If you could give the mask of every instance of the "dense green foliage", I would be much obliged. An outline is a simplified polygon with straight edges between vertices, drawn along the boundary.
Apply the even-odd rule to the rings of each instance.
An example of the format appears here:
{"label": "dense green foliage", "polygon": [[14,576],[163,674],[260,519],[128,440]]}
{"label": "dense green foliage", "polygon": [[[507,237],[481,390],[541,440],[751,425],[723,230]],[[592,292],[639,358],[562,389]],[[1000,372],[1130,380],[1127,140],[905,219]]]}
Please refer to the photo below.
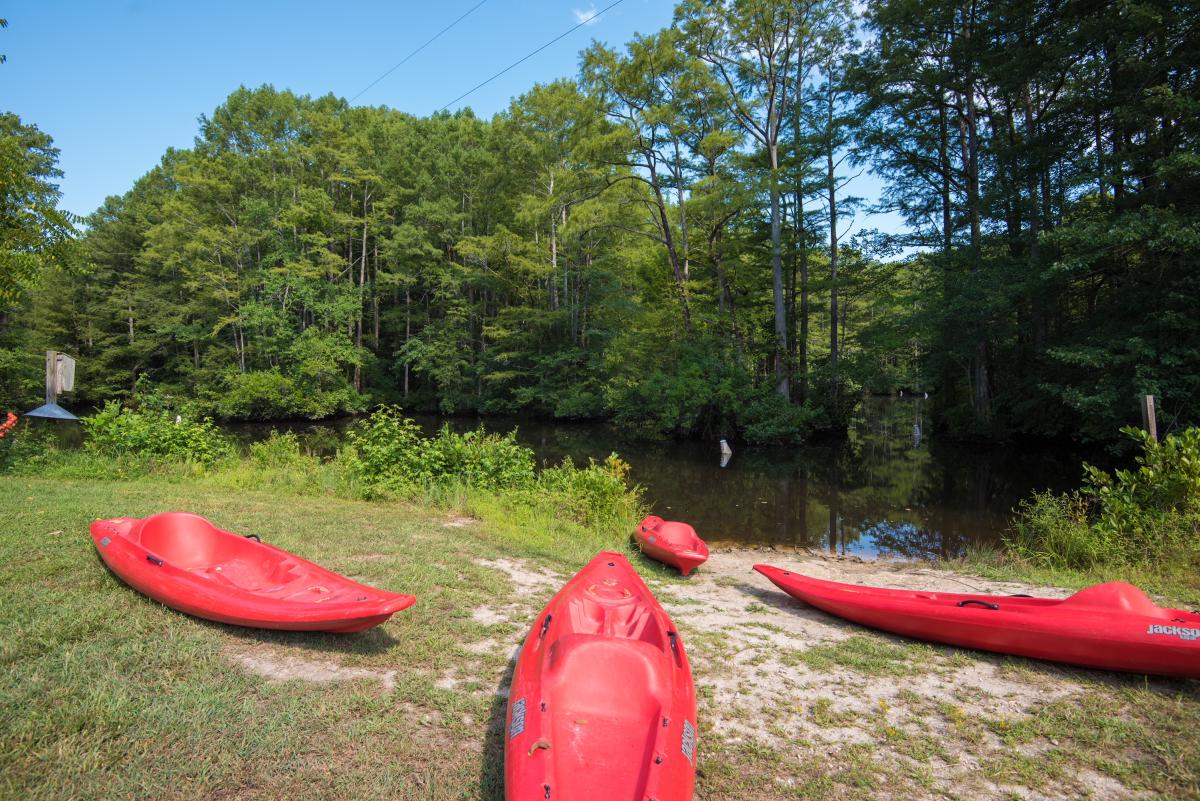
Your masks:
{"label": "dense green foliage", "polygon": [[0,441],[0,473],[94,479],[179,478],[238,488],[275,487],[284,492],[362,499],[417,498],[438,504],[457,503],[463,496],[509,506],[518,517],[527,512],[555,514],[593,530],[615,531],[630,526],[641,508],[640,491],[628,484],[628,466],[614,454],[603,462],[577,467],[569,461],[537,471],[532,450],[515,442],[515,431],[502,436],[473,430],[459,435],[445,426],[434,436],[425,436],[416,424],[392,407],[382,407],[349,430],[345,445],[328,460],[306,453],[295,434],[273,432],[267,439],[251,443],[244,454],[208,419],[197,420],[161,410],[134,411],[109,402],[100,412],[82,419],[86,437],[82,449],[60,447],[49,431],[26,428]]}
{"label": "dense green foliage", "polygon": [[137,412],[122,408],[116,402],[108,402],[99,413],[81,419],[87,433],[85,447],[92,452],[115,457],[130,455],[167,457],[208,464],[232,453],[232,446],[209,418],[199,421],[174,417],[168,412]]}
{"label": "dense green foliage", "polygon": [[[271,88],[239,89],[202,121],[192,149],[168,151],[155,169],[92,214],[77,248],[62,249],[71,226],[54,211],[56,155],[47,136],[8,115],[0,119],[4,192],[5,317],[0,322],[0,391],[5,402],[24,403],[36,395],[41,348],[55,346],[80,357],[79,400],[142,399],[153,388],[189,398],[194,413],[234,419],[318,418],[386,403],[451,412],[525,413],[566,418],[607,417],[646,435],[733,434],[751,441],[796,441],[821,428],[840,428],[860,392],[935,391],[943,428],[960,435],[1002,437],[1017,433],[1103,438],[1135,417],[1139,394],[1154,393],[1176,421],[1194,423],[1200,388],[1200,159],[1200,47],[1189,0],[1144,0],[1099,6],[1070,0],[985,3],[901,0],[792,2],[685,0],[673,26],[613,49],[597,42],[582,53],[579,78],[537,85],[489,121],[465,111],[424,118]],[[909,222],[902,235],[857,230],[846,184],[860,164],[886,180],[883,203]]]}
{"label": "dense green foliage", "polygon": [[509,489],[529,484],[534,479],[534,458],[531,450],[517,444],[514,430],[503,436],[475,430],[458,435],[445,426],[434,438],[426,438],[413,421],[402,416],[399,410],[384,406],[351,430],[348,436],[354,475],[367,487],[377,491],[402,490],[410,487],[455,480],[487,489]]}
{"label": "dense green foliage", "polygon": [[1063,495],[1039,494],[1021,506],[1009,547],[1016,555],[1035,564],[1052,568],[1086,569],[1104,565],[1127,565],[1155,568],[1165,572],[1193,572],[1200,563],[1200,428],[1192,428],[1166,437],[1161,443],[1152,441],[1144,432],[1128,428],[1125,432],[1140,443],[1142,450],[1134,468],[1108,472],[1086,464],[1084,486],[1080,491]]}

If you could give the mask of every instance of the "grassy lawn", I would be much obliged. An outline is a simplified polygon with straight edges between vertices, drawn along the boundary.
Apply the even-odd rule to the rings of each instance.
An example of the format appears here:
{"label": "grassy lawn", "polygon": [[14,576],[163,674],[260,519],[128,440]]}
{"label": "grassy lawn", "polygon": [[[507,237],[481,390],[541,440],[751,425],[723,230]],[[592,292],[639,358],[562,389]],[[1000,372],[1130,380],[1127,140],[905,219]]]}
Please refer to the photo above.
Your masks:
{"label": "grassy lawn", "polygon": [[[567,575],[606,542],[588,541],[579,528],[562,528],[552,548],[550,536],[518,536],[513,523],[488,523],[488,512],[465,500],[457,515],[479,513],[485,520],[473,521],[409,505],[195,486],[169,481],[109,482],[5,477],[0,509],[5,522],[0,539],[0,796],[13,799],[172,798],[409,799],[502,798],[502,699],[495,693],[507,686],[507,649],[472,649],[468,646],[499,634],[516,644],[525,632],[518,623],[484,626],[473,618],[473,609],[507,603],[514,589],[504,574],[475,561],[518,555]],[[86,530],[95,517],[140,516],[167,509],[193,510],[234,531],[259,533],[264,539],[344,574],[419,597],[417,605],[360,636],[270,633],[204,622],[169,610],[123,585],[99,561]],[[358,679],[328,682],[268,680],[236,665],[248,656],[357,670]],[[555,521],[523,521],[555,532]]]}

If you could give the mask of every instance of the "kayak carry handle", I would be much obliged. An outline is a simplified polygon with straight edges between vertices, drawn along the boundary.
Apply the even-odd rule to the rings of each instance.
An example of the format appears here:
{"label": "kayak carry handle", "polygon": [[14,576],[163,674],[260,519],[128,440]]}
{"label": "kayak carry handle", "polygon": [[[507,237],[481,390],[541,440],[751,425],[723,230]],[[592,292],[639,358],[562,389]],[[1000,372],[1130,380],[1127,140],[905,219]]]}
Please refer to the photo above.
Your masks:
{"label": "kayak carry handle", "polygon": [[244,537],[248,539],[252,539],[260,543],[263,541],[260,536],[256,534],[245,534]]}
{"label": "kayak carry handle", "polygon": [[548,614],[544,620],[539,637],[543,639],[547,632],[552,619],[552,614]]}
{"label": "kayak carry handle", "polygon": [[153,555],[147,553],[146,559],[150,562],[157,566],[163,566],[164,560]]}
{"label": "kayak carry handle", "polygon": [[670,643],[671,651],[678,652],[678,634],[674,631],[668,631],[667,633]]}
{"label": "kayak carry handle", "polygon": [[968,605],[977,605],[992,610],[999,610],[1000,608],[999,604],[992,603],[985,601],[974,599],[962,600],[955,605],[958,607],[964,607]]}

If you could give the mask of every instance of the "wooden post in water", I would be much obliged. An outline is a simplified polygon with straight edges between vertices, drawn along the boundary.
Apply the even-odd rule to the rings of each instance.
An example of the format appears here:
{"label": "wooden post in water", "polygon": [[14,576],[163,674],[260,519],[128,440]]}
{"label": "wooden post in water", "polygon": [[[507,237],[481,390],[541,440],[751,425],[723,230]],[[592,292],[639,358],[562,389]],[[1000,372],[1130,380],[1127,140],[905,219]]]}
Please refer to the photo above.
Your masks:
{"label": "wooden post in water", "polygon": [[1143,395],[1141,406],[1143,427],[1148,433],[1152,441],[1158,442],[1156,418],[1155,399],[1153,395]]}

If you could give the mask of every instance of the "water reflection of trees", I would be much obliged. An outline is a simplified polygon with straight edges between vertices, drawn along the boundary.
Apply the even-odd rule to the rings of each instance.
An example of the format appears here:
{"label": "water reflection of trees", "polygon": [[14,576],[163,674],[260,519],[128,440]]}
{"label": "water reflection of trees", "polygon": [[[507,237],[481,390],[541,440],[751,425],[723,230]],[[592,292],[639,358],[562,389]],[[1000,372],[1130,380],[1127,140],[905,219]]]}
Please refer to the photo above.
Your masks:
{"label": "water reflection of trees", "polygon": [[[649,444],[625,438],[620,431],[598,424],[551,424],[530,420],[418,417],[418,421],[431,433],[445,423],[460,431],[481,426],[501,432],[518,428],[518,439],[534,450],[540,463],[554,464],[569,456],[579,463],[617,451],[632,467],[631,478],[643,486],[656,514],[690,521],[702,535],[716,543],[738,542],[811,547],[840,553],[879,554],[910,558],[960,555],[969,543],[994,541],[1005,528],[1009,511],[1034,487],[1068,488],[1079,476],[1079,455],[1030,452],[1026,447],[981,449],[942,443],[927,437],[924,400],[875,399],[864,404],[845,441],[792,448],[748,448],[735,445],[735,456],[726,468],[721,468],[717,442],[666,442]],[[342,432],[322,431],[313,435],[320,449],[326,449]]]}

